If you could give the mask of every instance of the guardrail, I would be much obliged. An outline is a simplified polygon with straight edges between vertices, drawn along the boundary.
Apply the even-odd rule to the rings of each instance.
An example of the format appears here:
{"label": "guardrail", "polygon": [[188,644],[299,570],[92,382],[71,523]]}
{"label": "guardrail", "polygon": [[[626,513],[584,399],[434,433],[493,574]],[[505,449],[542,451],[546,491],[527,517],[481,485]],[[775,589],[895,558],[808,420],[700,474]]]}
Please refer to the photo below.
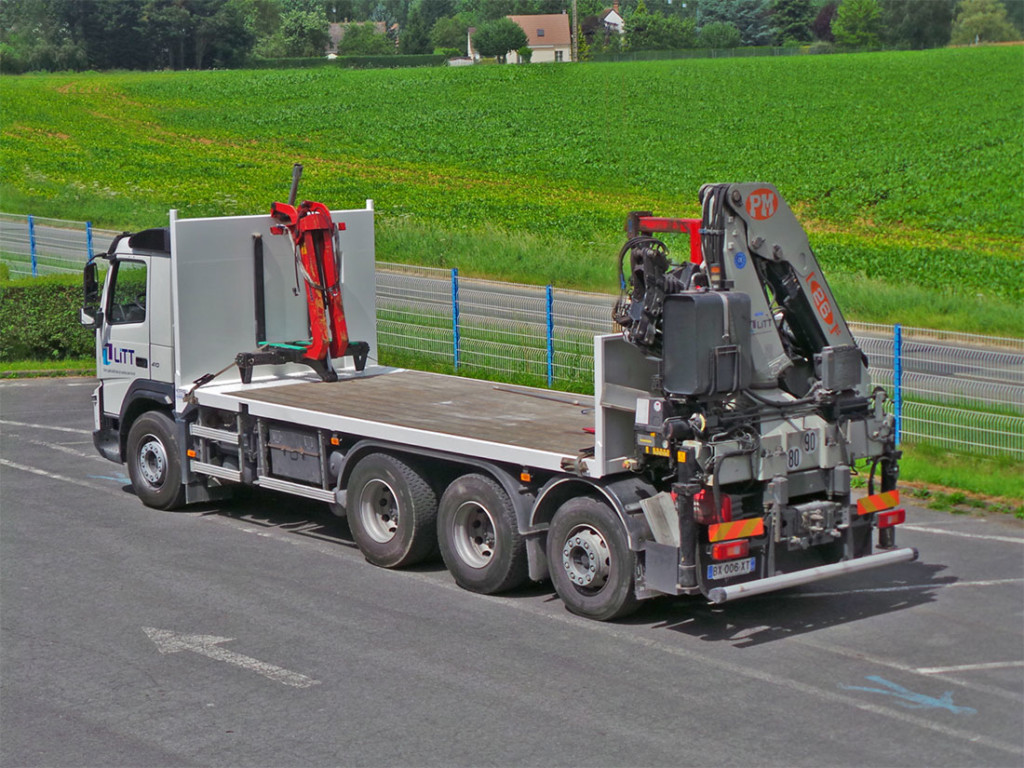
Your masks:
{"label": "guardrail", "polygon": [[[377,279],[378,344],[385,358],[390,353],[400,354],[413,365],[445,363],[461,373],[500,380],[539,383],[558,388],[586,389],[593,381],[592,335],[617,331],[610,315],[615,296],[556,288],[463,278],[457,271],[378,262]],[[850,327],[868,358],[872,381],[890,390],[902,443],[926,442],[956,451],[1008,456],[1024,461],[1024,339],[979,335],[912,327],[850,322]],[[78,272],[87,257],[89,233],[98,248],[104,248],[117,232],[91,229],[87,224],[34,218],[30,234],[27,217],[0,214],[0,257],[9,264],[13,276],[51,272]]]}

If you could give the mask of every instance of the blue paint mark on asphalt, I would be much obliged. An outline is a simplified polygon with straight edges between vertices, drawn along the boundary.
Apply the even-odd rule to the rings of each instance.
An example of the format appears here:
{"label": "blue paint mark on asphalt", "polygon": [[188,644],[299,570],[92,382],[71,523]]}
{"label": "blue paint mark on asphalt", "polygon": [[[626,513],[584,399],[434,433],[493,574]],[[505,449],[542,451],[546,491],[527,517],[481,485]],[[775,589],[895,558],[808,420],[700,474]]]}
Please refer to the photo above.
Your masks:
{"label": "blue paint mark on asphalt", "polygon": [[939,698],[913,692],[895,683],[889,681],[879,676],[867,676],[866,679],[886,687],[884,688],[876,688],[856,686],[839,685],[846,690],[855,690],[881,694],[895,697],[902,706],[914,709],[945,709],[955,714],[976,714],[977,710],[970,707],[962,707],[954,705],[952,701],[952,692],[946,692]]}
{"label": "blue paint mark on asphalt", "polygon": [[90,479],[94,479],[107,480],[120,483],[131,483],[130,478],[124,475],[111,476],[93,475],[86,476]]}

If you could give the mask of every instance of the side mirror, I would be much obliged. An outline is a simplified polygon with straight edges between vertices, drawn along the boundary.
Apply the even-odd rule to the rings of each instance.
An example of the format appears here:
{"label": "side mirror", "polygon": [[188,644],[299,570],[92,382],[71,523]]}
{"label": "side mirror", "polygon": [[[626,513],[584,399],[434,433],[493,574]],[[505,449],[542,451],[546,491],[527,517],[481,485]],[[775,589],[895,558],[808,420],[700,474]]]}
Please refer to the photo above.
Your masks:
{"label": "side mirror", "polygon": [[83,303],[85,307],[98,306],[99,302],[99,284],[96,278],[96,261],[89,261],[85,266],[83,270]]}
{"label": "side mirror", "polygon": [[83,308],[80,309],[80,324],[87,329],[95,329],[101,327],[103,322],[103,313],[101,309]]}
{"label": "side mirror", "polygon": [[99,306],[100,302],[100,287],[96,275],[96,261],[88,261],[83,270],[83,306],[80,312],[80,322],[84,327],[92,329],[98,328],[102,324],[103,314]]}

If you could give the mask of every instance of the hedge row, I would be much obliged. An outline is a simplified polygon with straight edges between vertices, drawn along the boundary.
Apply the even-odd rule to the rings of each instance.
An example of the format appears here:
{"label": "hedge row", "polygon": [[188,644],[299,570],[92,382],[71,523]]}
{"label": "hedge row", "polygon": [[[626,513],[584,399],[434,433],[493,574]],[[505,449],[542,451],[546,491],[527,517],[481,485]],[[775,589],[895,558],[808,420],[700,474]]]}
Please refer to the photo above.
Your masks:
{"label": "hedge row", "polygon": [[79,324],[79,309],[82,304],[82,288],[81,275],[53,275],[0,283],[0,361],[33,360],[52,360],[91,357],[95,354],[94,331],[85,329]]}
{"label": "hedge row", "polygon": [[332,67],[370,69],[383,68],[398,68],[436,66],[443,66],[447,57],[438,54],[396,55],[363,55],[339,56],[333,59],[327,59],[323,57],[305,58],[257,59],[249,60],[247,67],[254,69],[284,69]]}

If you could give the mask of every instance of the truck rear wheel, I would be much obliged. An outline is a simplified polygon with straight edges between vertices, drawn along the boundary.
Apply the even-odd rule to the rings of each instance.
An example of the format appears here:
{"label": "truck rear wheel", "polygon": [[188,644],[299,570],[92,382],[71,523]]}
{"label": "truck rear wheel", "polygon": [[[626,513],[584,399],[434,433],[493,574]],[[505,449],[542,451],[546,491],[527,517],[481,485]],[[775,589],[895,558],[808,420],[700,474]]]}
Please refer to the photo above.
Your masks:
{"label": "truck rear wheel", "polygon": [[396,568],[411,565],[424,560],[434,552],[436,544],[437,497],[430,485],[413,466],[390,454],[376,453],[367,456],[358,462],[349,480],[347,496],[348,520],[352,536],[367,560],[372,564],[387,568]]}
{"label": "truck rear wheel", "polygon": [[528,577],[526,547],[519,533],[515,510],[507,494],[495,481],[481,474],[469,474],[456,479],[443,494],[438,509],[438,542],[443,560],[459,586],[478,593],[493,594],[520,586]]}
{"label": "truck rear wheel", "polygon": [[566,502],[556,512],[548,532],[547,545],[548,566],[555,590],[570,612],[596,620],[612,620],[632,613],[638,605],[634,589],[635,554],[629,548],[626,533],[620,520],[608,505],[589,497],[579,497]]}
{"label": "truck rear wheel", "polygon": [[140,416],[132,425],[127,440],[127,461],[133,488],[144,504],[157,509],[170,510],[182,506],[185,500],[185,487],[181,480],[181,467],[179,449],[174,434],[174,424],[167,415],[159,411],[150,411]]}

